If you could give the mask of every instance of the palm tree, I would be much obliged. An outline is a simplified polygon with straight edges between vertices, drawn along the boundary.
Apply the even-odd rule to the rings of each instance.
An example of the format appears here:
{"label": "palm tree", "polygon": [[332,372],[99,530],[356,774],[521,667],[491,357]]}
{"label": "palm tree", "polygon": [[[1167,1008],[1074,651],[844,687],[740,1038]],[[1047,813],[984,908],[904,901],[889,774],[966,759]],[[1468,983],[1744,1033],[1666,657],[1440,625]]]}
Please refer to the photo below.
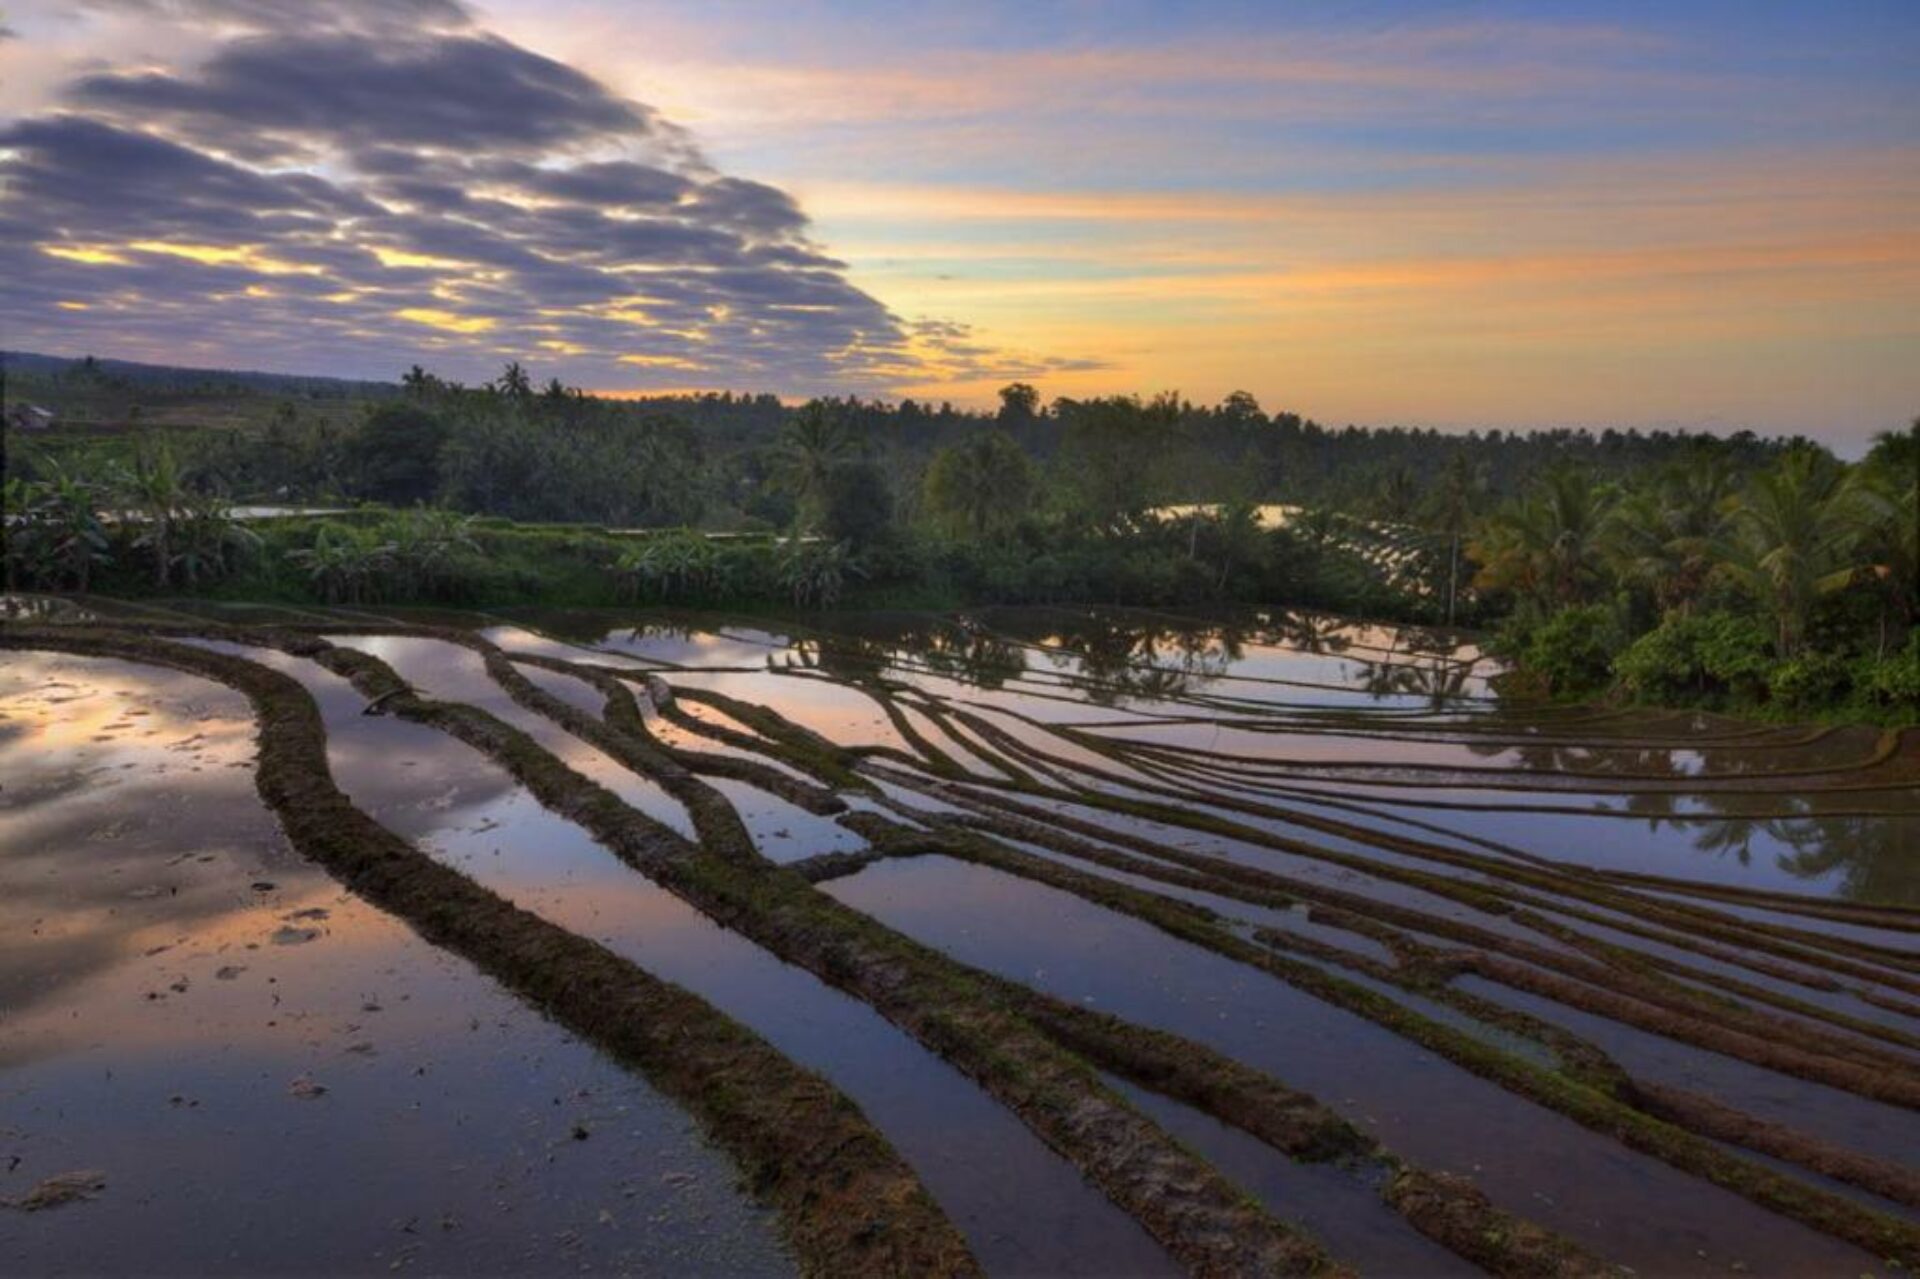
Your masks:
{"label": "palm tree", "polygon": [[1420,486],[1411,468],[1403,464],[1395,467],[1386,473],[1379,482],[1372,504],[1374,514],[1377,519],[1391,523],[1405,523],[1412,520],[1420,499]]}
{"label": "palm tree", "polygon": [[235,555],[256,552],[262,543],[259,536],[234,517],[228,503],[215,496],[189,497],[176,522],[173,560],[182,570],[189,590],[202,578],[217,578],[226,574]]}
{"label": "palm tree", "polygon": [[438,508],[419,508],[387,523],[386,530],[392,566],[408,593],[436,597],[452,584],[454,569],[461,558],[478,556],[483,552],[474,534],[476,517]]}
{"label": "palm tree", "polygon": [[313,587],[327,604],[365,602],[391,568],[394,547],[379,541],[375,530],[362,527],[322,524],[310,548],[290,550],[286,554],[287,560],[305,569]]}
{"label": "palm tree", "polygon": [[1470,554],[1483,566],[1475,583],[1484,589],[1508,590],[1535,604],[1555,608],[1588,602],[1595,597],[1602,582],[1602,533],[1615,500],[1610,486],[1596,485],[1590,475],[1567,466],[1548,472],[1525,498],[1509,502],[1483,522],[1470,547]]}
{"label": "palm tree", "polygon": [[929,466],[924,484],[929,507],[957,530],[979,540],[1018,522],[1030,504],[1036,480],[1031,462],[1010,435],[997,429],[975,435],[955,448],[941,450]]}
{"label": "palm tree", "polygon": [[1720,543],[1726,573],[1775,617],[1777,652],[1786,657],[1798,650],[1814,601],[1849,584],[1856,572],[1848,557],[1860,533],[1859,500],[1840,467],[1828,456],[1811,448],[1796,448],[1783,455],[1774,467],[1752,476],[1733,513],[1730,534]]}
{"label": "palm tree", "polygon": [[1606,552],[1621,580],[1645,587],[1661,611],[1687,612],[1709,579],[1716,560],[1716,542],[1723,534],[1734,499],[1734,480],[1730,468],[1718,457],[1704,456],[1670,467],[1651,483],[1629,491],[1610,514],[1605,530]]}
{"label": "palm tree", "polygon": [[1224,595],[1231,575],[1236,568],[1257,566],[1267,545],[1265,532],[1260,523],[1258,507],[1250,502],[1236,502],[1225,505],[1213,518],[1213,530],[1219,561],[1219,572],[1215,590]]}
{"label": "palm tree", "polygon": [[1920,418],[1907,431],[1881,433],[1858,475],[1857,482],[1864,525],[1860,556],[1882,600],[1878,649],[1883,657],[1890,641],[1890,627],[1920,623]]}
{"label": "palm tree", "polygon": [[532,395],[532,386],[529,374],[518,361],[510,361],[503,369],[501,376],[489,388],[501,395],[516,399],[526,399]]}
{"label": "palm tree", "polygon": [[861,572],[846,543],[826,543],[789,538],[779,552],[777,571],[779,582],[788,589],[795,605],[804,608],[831,608],[839,599],[847,577]]}
{"label": "palm tree", "polygon": [[853,457],[856,451],[855,440],[842,421],[821,400],[812,400],[796,412],[783,430],[777,449],[780,481],[793,493],[803,517],[816,518],[823,503],[831,474],[837,466]]}
{"label": "palm tree", "polygon": [[1456,451],[1451,453],[1431,494],[1422,520],[1427,526],[1450,535],[1459,536],[1467,531],[1484,497],[1486,485],[1486,478],[1470,465],[1464,452]]}
{"label": "palm tree", "polygon": [[415,399],[423,398],[441,385],[440,380],[416,363],[412,365],[401,377],[401,384],[406,395]]}
{"label": "palm tree", "polygon": [[124,483],[143,527],[135,545],[149,549],[154,558],[155,586],[164,590],[169,585],[175,560],[175,535],[192,495],[183,482],[182,473],[170,448],[163,442],[151,450],[142,450],[136,458],[133,471]]}

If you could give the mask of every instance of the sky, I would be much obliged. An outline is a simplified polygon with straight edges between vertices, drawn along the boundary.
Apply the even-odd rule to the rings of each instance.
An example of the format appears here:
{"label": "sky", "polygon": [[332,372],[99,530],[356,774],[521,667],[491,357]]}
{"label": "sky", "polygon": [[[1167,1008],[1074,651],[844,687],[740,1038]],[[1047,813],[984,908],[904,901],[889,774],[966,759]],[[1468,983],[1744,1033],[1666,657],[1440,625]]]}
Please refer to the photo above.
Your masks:
{"label": "sky", "polygon": [[508,358],[593,391],[724,388],[986,402],[1008,380],[1033,381],[1046,397],[1175,390],[1204,403],[1240,389],[1325,422],[1442,427],[1623,426],[1808,433],[1850,452],[1920,411],[1920,3],[1883,3],[1146,3],[1127,0],[903,5],[862,0],[31,0],[0,9],[0,346],[192,364],[390,378],[416,361],[450,377],[484,381]]}

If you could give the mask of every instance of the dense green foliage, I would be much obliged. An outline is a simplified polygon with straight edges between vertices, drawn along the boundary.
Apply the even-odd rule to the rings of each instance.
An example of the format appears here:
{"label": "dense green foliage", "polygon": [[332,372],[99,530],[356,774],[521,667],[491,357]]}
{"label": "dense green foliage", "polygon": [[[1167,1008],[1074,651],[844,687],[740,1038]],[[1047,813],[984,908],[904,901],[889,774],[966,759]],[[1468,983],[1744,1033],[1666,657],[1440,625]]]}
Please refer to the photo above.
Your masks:
{"label": "dense green foliage", "polygon": [[1475,584],[1506,616],[1500,644],[1524,674],[1549,692],[1586,696],[1614,686],[1621,695],[1658,702],[1800,714],[1841,710],[1894,719],[1920,718],[1920,632],[1915,630],[1920,467],[1918,422],[1910,432],[1884,435],[1864,461],[1851,467],[1806,444],[1786,449],[1770,464],[1737,478],[1713,455],[1673,463],[1621,484],[1602,483],[1571,469],[1553,472],[1532,492],[1507,504],[1478,525],[1470,549],[1480,567]]}
{"label": "dense green foliage", "polygon": [[[1912,632],[1920,587],[1916,433],[1890,435],[1854,467],[1807,442],[1632,432],[1507,434],[1325,428],[1237,393],[1209,408],[1171,394],[1043,403],[1033,386],[1011,385],[993,413],[841,399],[788,408],[772,396],[717,394],[620,402],[546,384],[516,362],[484,388],[451,385],[416,366],[396,385],[163,378],[114,365],[14,368],[11,394],[57,410],[54,430],[9,434],[7,581],[49,589],[206,590],[345,603],[387,601],[724,604],[1289,603],[1415,621],[1495,625],[1522,678],[1553,694],[1804,712],[1844,708],[1879,717],[1920,711]],[[348,518],[242,524],[227,509],[236,500],[368,507]],[[141,397],[225,406],[183,421],[131,414]],[[73,418],[121,402],[123,421]]]}

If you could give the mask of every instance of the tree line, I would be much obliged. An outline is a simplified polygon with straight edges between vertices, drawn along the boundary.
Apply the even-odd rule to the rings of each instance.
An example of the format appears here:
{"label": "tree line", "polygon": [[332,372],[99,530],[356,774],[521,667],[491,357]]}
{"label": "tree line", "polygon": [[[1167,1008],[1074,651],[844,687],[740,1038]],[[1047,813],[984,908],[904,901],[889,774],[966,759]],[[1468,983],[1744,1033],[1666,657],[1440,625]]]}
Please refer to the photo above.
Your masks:
{"label": "tree line", "polygon": [[[1293,412],[1268,413],[1246,392],[1203,406],[1175,394],[1043,400],[1031,384],[1008,385],[991,411],[841,397],[790,406],[770,395],[709,394],[622,401],[588,395],[514,363],[482,387],[450,382],[416,366],[347,422],[282,399],[261,425],[177,432],[53,438],[17,459],[9,500],[8,568],[12,581],[85,587],[113,536],[77,533],[86,504],[156,512],[241,496],[290,503],[362,503],[591,530],[656,530],[646,538],[581,552],[612,599],[719,604],[771,599],[811,606],[857,600],[1306,604],[1419,621],[1497,625],[1503,650],[1545,691],[1758,706],[1896,705],[1905,696],[1915,651],[1915,432],[1891,433],[1851,467],[1814,442],[1659,431],[1466,432],[1324,427]],[[308,573],[315,597],[506,594],[530,582],[478,568],[488,546],[507,560],[503,531],[453,537],[390,521],[337,525],[277,554]],[[220,532],[217,557],[197,550],[221,523],[204,509],[200,520],[149,517],[119,533],[123,560],[147,562],[153,586],[198,586],[245,550],[243,533]],[[443,565],[423,578],[396,548],[427,538]],[[169,504],[141,491],[156,473],[183,497]],[[730,543],[695,535],[718,531],[758,535]]]}

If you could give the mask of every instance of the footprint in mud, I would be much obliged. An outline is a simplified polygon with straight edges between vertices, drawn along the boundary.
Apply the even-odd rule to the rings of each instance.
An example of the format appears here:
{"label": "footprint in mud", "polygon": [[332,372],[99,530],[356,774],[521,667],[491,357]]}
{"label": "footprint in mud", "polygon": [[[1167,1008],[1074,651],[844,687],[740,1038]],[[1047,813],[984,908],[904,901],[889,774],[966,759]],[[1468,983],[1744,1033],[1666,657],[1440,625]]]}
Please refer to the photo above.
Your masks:
{"label": "footprint in mud", "polygon": [[272,944],[282,946],[301,945],[317,939],[321,935],[318,929],[283,926],[275,931],[270,938]]}

